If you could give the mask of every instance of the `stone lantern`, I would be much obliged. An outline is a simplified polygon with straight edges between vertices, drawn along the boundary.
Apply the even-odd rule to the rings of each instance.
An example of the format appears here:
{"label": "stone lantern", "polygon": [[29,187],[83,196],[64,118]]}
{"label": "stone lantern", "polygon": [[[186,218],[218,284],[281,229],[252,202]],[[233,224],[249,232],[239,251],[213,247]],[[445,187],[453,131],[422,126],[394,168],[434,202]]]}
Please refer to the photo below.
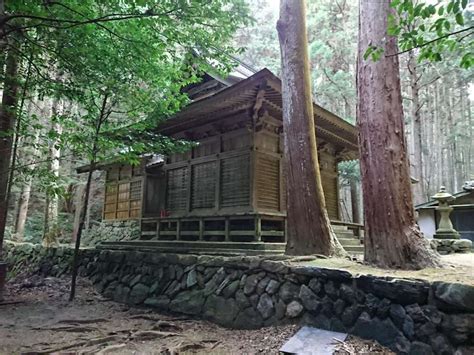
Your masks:
{"label": "stone lantern", "polygon": [[449,204],[449,202],[455,201],[455,197],[447,192],[445,187],[441,185],[440,191],[431,197],[438,202],[438,206],[436,209],[440,214],[440,219],[438,228],[435,233],[434,238],[439,239],[459,239],[460,235],[453,227],[452,223],[449,216],[453,209]]}

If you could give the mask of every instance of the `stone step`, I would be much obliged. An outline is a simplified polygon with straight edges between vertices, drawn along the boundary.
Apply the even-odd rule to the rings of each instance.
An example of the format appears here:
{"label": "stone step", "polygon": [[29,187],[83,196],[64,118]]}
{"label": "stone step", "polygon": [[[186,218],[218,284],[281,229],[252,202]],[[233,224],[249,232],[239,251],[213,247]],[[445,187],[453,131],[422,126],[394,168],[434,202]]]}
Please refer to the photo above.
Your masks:
{"label": "stone step", "polygon": [[211,251],[219,249],[220,250],[228,250],[232,251],[237,250],[272,251],[279,252],[284,252],[287,243],[245,242],[216,242],[194,241],[170,241],[148,240],[137,240],[135,241],[107,242],[100,243],[99,247],[108,248],[114,247],[121,248],[127,248],[131,247],[135,249],[156,249],[156,248],[179,251],[184,251],[189,249],[196,250],[202,250]]}
{"label": "stone step", "polygon": [[331,225],[333,229],[335,232],[342,231],[348,231],[348,227],[344,225]]}
{"label": "stone step", "polygon": [[270,256],[279,255],[283,255],[285,251],[265,250],[231,249],[217,249],[207,250],[191,248],[187,249],[181,249],[162,247],[145,248],[141,247],[131,246],[109,246],[102,249],[115,250],[125,250],[130,251],[134,250],[145,251],[150,251],[159,253],[186,254],[206,255],[225,256],[259,256],[266,255]]}
{"label": "stone step", "polygon": [[359,240],[355,238],[340,238],[338,237],[339,242],[344,246],[361,246],[361,244]]}
{"label": "stone step", "polygon": [[335,231],[336,236],[339,238],[350,238],[357,239],[357,238],[352,231]]}
{"label": "stone step", "polygon": [[364,252],[364,246],[360,245],[358,246],[343,246],[346,251],[350,254],[363,254]]}

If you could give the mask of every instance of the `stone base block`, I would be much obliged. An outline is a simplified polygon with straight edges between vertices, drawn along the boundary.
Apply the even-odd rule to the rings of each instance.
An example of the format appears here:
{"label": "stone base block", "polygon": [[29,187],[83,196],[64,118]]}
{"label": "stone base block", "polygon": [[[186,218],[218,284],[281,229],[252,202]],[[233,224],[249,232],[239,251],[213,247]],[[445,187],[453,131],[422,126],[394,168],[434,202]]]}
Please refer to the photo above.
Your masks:
{"label": "stone base block", "polygon": [[432,239],[431,242],[431,247],[436,250],[441,254],[459,253],[471,251],[472,245],[472,241],[465,239]]}

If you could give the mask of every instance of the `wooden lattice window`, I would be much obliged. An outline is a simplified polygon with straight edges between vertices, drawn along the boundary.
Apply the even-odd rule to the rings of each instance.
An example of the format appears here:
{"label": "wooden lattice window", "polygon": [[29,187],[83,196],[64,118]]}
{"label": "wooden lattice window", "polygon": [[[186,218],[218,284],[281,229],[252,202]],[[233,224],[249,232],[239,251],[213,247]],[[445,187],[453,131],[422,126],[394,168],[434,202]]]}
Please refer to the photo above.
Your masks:
{"label": "wooden lattice window", "polygon": [[128,182],[123,183],[119,182],[118,187],[118,191],[117,214],[117,218],[120,219],[127,219],[129,216],[129,210],[130,188],[130,183]]}
{"label": "wooden lattice window", "polygon": [[142,180],[136,180],[134,181],[125,181],[111,182],[106,185],[105,201],[104,206],[104,219],[108,220],[113,219],[124,219],[137,218],[140,216],[141,206],[141,198]]}
{"label": "wooden lattice window", "polygon": [[136,218],[140,216],[141,203],[142,193],[142,182],[141,180],[138,180],[130,182],[130,218]]}
{"label": "wooden lattice window", "polygon": [[221,172],[220,201],[221,207],[230,207],[247,206],[249,205],[250,187],[250,178],[249,163],[250,159],[248,154],[229,158],[221,160]]}
{"label": "wooden lattice window", "polygon": [[197,164],[192,166],[192,184],[191,207],[192,209],[205,208],[212,208],[215,206],[216,174],[216,162],[212,162]]}
{"label": "wooden lattice window", "polygon": [[257,204],[259,208],[274,210],[280,210],[280,176],[279,159],[266,156],[260,155],[257,157],[256,168],[256,180],[257,200]]}
{"label": "wooden lattice window", "polygon": [[107,184],[106,187],[105,191],[104,212],[104,219],[115,219],[116,217],[117,201],[117,185],[115,184]]}
{"label": "wooden lattice window", "polygon": [[167,173],[167,209],[170,211],[181,211],[186,210],[187,204],[187,190],[189,174],[187,167],[182,167],[177,169],[169,170]]}

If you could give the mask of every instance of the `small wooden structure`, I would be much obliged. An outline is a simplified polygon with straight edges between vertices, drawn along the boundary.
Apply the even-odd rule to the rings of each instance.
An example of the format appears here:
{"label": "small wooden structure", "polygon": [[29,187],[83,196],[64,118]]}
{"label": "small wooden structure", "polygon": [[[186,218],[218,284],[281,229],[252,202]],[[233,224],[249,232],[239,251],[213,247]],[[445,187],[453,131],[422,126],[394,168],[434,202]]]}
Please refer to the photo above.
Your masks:
{"label": "small wooden structure", "polygon": [[[172,137],[194,141],[199,144],[190,151],[152,160],[147,160],[139,167],[112,165],[104,167],[107,171],[106,191],[104,205],[104,220],[140,218],[143,239],[166,240],[227,242],[260,242],[281,243],[285,241],[286,195],[283,144],[281,81],[268,70],[264,69],[246,78],[235,76],[223,80],[215,76],[207,75],[202,82],[185,89],[193,102],[180,112],[157,128],[158,132]],[[339,216],[337,163],[343,160],[358,158],[357,132],[354,126],[315,104],[316,131],[323,187],[330,219],[338,223]]]}

